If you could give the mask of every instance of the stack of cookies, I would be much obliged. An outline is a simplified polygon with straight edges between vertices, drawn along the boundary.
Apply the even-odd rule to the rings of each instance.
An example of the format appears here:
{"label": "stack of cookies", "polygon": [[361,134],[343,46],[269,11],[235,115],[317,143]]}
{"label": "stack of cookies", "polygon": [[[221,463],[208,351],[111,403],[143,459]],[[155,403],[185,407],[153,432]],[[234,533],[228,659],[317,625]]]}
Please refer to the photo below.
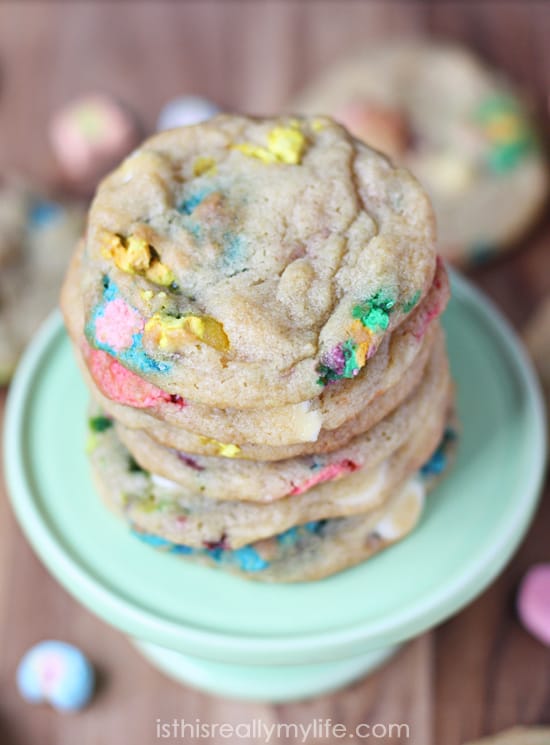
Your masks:
{"label": "stack of cookies", "polygon": [[285,118],[263,120],[221,115],[201,125],[166,131],[148,140],[100,185],[90,211],[87,232],[73,259],[63,290],[62,306],[75,351],[92,398],[89,453],[96,482],[105,500],[123,516],[136,536],[154,547],[259,580],[286,582],[320,578],[355,564],[406,535],[419,520],[426,491],[444,469],[454,434],[449,422],[453,396],[444,339],[438,319],[450,294],[444,267],[436,258],[433,213],[425,193],[412,176],[360,142],[328,118]]}

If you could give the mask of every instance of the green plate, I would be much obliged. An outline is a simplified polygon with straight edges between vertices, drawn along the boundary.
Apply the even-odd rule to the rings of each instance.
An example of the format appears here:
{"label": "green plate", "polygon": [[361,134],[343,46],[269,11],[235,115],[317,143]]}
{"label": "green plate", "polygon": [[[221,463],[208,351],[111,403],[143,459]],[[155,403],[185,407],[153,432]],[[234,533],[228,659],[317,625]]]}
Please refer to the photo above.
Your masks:
{"label": "green plate", "polygon": [[84,451],[87,395],[72,357],[70,345],[57,313],[47,321],[24,357],[10,392],[6,421],[6,474],[15,512],[31,544],[55,576],[80,601],[110,623],[142,641],[216,661],[249,664],[298,664],[317,663],[365,653],[409,639],[457,611],[488,585],[507,562],[523,536],[534,511],[543,474],[545,451],[543,406],[534,374],[512,330],[488,301],[462,278],[453,276],[453,298],[444,318],[454,375],[458,388],[458,408],[463,430],[457,461],[449,477],[430,497],[420,525],[409,538],[362,565],[320,582],[283,586],[258,584],[189,563],[175,556],[155,552],[132,537],[123,523],[109,513],[94,492]]}

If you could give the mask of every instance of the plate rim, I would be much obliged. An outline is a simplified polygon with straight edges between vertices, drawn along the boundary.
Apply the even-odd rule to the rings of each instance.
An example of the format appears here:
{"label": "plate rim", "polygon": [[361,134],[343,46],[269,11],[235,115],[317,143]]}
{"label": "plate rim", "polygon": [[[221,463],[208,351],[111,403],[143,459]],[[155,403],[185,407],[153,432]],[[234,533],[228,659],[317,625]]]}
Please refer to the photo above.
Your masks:
{"label": "plate rim", "polygon": [[334,629],[305,633],[256,636],[194,626],[156,615],[152,611],[104,586],[89,568],[65,546],[43,515],[33,490],[32,478],[27,472],[24,444],[33,380],[39,372],[40,365],[58,338],[66,333],[59,310],[54,311],[43,324],[24,354],[10,388],[6,406],[4,432],[4,462],[7,491],[19,524],[36,554],[63,586],[80,602],[107,622],[134,636],[213,659],[241,660],[281,663],[303,660],[352,655],[358,651],[398,643],[438,624],[458,611],[484,590],[508,563],[525,534],[537,505],[545,473],[546,451],[546,425],[542,392],[532,364],[515,330],[487,296],[457,272],[450,270],[454,296],[486,316],[505,351],[514,373],[524,392],[535,445],[531,450],[530,476],[500,538],[482,550],[474,563],[451,584],[384,619],[377,619]]}

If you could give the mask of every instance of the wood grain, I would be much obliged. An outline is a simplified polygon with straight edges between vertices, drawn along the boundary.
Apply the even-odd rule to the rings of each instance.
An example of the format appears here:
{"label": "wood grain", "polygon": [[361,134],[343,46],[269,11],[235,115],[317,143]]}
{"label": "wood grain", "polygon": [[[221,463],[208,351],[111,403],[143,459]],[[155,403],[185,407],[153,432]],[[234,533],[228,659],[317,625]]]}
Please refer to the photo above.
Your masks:
{"label": "wood grain", "polygon": [[[170,682],[146,664],[123,637],[80,607],[53,581],[31,551],[14,522],[4,491],[0,489],[0,743],[8,745],[127,745],[153,745],[156,719],[199,718],[206,722],[239,722],[259,718],[266,722],[307,722],[316,717],[331,717],[352,727],[361,722],[404,722],[410,725],[410,745],[455,745],[517,723],[550,723],[550,653],[521,630],[515,618],[513,602],[517,582],[533,561],[549,560],[550,493],[546,494],[527,540],[504,574],[486,593],[458,616],[409,645],[384,669],[341,693],[304,703],[282,706],[249,705],[208,697]],[[56,181],[55,168],[47,149],[46,126],[49,115],[69,97],[88,89],[106,89],[131,105],[150,129],[162,103],[180,92],[200,92],[230,107],[258,113],[274,111],[318,70],[352,48],[381,37],[429,33],[467,43],[523,85],[546,122],[550,73],[550,10],[547,2],[312,2],[0,2],[0,162],[2,169],[19,168],[46,182]],[[100,668],[102,684],[93,707],[76,716],[63,717],[43,707],[30,708],[19,699],[13,682],[17,661],[29,645],[45,637],[60,637],[84,646]],[[550,290],[550,224],[539,225],[519,251],[477,272],[473,279],[493,297],[517,326],[523,324],[540,297]],[[221,743],[229,740],[215,737],[200,742]],[[377,741],[397,744],[397,738]]]}

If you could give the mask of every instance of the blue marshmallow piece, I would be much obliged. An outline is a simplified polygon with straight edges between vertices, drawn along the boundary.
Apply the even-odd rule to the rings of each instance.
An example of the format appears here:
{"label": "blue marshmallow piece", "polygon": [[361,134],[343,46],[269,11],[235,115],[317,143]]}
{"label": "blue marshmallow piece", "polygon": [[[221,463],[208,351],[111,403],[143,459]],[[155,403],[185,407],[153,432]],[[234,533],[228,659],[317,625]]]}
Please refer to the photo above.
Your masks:
{"label": "blue marshmallow piece", "polygon": [[19,664],[16,675],[18,689],[22,697],[31,703],[39,703],[46,702],[59,711],[76,711],[86,706],[93,694],[95,682],[95,676],[93,668],[86,656],[77,648],[65,642],[49,640],[39,643],[26,652]]}
{"label": "blue marshmallow piece", "polygon": [[197,96],[181,96],[167,103],[160,112],[157,122],[157,131],[161,131],[178,127],[197,124],[207,120],[221,112],[221,109],[214,103],[204,98]]}

